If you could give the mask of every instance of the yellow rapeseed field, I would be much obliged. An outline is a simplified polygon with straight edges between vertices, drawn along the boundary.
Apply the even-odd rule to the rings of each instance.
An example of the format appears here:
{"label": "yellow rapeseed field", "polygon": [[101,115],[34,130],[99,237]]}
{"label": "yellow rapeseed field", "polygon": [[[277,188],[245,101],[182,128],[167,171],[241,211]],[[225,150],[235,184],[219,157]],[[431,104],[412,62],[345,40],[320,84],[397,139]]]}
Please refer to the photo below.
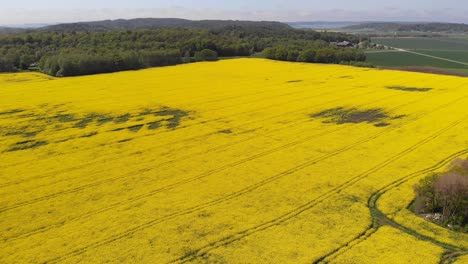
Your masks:
{"label": "yellow rapeseed field", "polygon": [[468,157],[468,78],[328,65],[279,62],[259,59],[236,59],[100,75],[58,79],[35,73],[0,74],[0,263],[310,263],[319,262],[342,263],[432,263],[467,260],[468,236],[427,222],[407,209],[414,197],[413,185],[429,173],[443,169],[453,158]]}

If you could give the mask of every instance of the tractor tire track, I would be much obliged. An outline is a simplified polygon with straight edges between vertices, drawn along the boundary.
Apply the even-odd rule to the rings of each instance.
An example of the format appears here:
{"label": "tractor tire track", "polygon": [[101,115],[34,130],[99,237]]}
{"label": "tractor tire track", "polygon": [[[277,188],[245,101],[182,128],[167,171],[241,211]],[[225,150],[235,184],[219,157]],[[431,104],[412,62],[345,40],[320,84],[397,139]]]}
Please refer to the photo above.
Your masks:
{"label": "tractor tire track", "polygon": [[[257,111],[267,109],[269,108],[291,103],[297,101],[302,101],[308,99],[319,97],[325,95],[331,95],[337,93],[341,94],[344,91],[350,91],[362,89],[361,87],[352,87],[354,88],[344,89],[340,91],[335,91],[323,93],[309,97],[298,99],[300,100],[293,100],[289,102],[272,105],[262,108],[255,110]],[[206,124],[208,122],[212,122],[222,120],[225,118],[239,115],[240,114],[251,113],[251,111],[247,111],[239,113],[209,120],[203,121],[188,125],[179,127],[178,129],[182,129],[191,127],[202,124]],[[46,158],[50,158],[61,155],[66,155],[88,150],[93,148],[86,148],[73,151],[58,154],[54,155],[50,155]],[[168,144],[160,145],[146,149],[146,150],[150,150],[156,148],[163,147],[167,145],[177,144],[179,143],[188,141],[196,138],[188,138],[190,139],[177,141]],[[142,138],[150,136],[158,135],[172,131],[173,130],[163,131],[159,133],[154,133],[133,138],[135,139]],[[18,163],[5,167],[0,167],[1,168],[6,168],[20,165],[25,164],[32,161],[27,161],[25,162]],[[9,183],[0,184],[0,188],[2,188],[9,185],[19,183],[17,181]],[[95,161],[88,164],[95,164],[107,161],[111,159]],[[203,136],[209,136],[217,133],[218,131],[212,132],[212,133],[200,135]],[[237,106],[254,103],[256,102],[241,103]],[[117,144],[120,142],[116,141],[114,142],[110,142],[109,145]],[[25,180],[34,180],[38,178],[29,178]],[[261,120],[259,121],[264,121],[269,119]],[[75,167],[80,168],[80,165]],[[281,116],[274,116],[273,118]],[[225,109],[221,108],[217,110]],[[55,172],[51,172],[52,175]],[[250,122],[246,124],[253,123]],[[371,91],[370,93],[375,92]],[[295,113],[291,112],[289,113]]]}
{"label": "tractor tire track", "polygon": [[[377,205],[378,199],[385,193],[396,187],[397,187],[412,179],[438,170],[444,167],[454,159],[465,154],[468,154],[468,148],[455,153],[447,157],[430,167],[409,174],[397,180],[386,185],[375,192],[368,198],[367,206],[371,213],[372,224],[363,232],[353,239],[349,241],[344,245],[323,256],[313,263],[327,263],[367,239],[379,229],[382,224],[380,219],[384,218],[384,224],[390,223],[391,226],[397,227],[390,222],[394,222],[387,217],[380,211],[378,210]],[[457,250],[456,246],[446,244],[441,242],[440,246],[450,250]]]}
{"label": "tractor tire track", "polygon": [[[198,249],[199,252],[208,248],[211,250],[215,247],[220,247],[231,243],[249,235],[272,227],[295,217],[311,208],[368,176],[372,173],[381,169],[396,160],[411,152],[420,146],[432,140],[445,131],[445,129],[437,133],[378,165],[363,173],[356,176],[342,184],[323,194],[317,197],[305,204],[284,215],[254,227],[242,231],[217,241],[211,243],[207,246]],[[150,227],[155,224],[168,219],[158,218],[110,237],[75,250],[59,257],[50,260],[50,262],[56,262],[72,256],[79,255],[92,248],[99,247],[120,239],[127,237],[132,234]],[[222,197],[211,202],[217,204],[224,201],[229,200],[256,189],[284,176],[288,175],[319,162],[314,160],[302,164],[276,175],[256,184],[243,189],[238,193],[233,193],[228,197]],[[378,133],[370,137],[355,143],[357,145],[376,138],[381,135],[395,130],[422,118],[433,111],[439,110],[451,105],[455,102],[462,100],[467,96],[457,99],[441,106],[431,111],[414,118],[410,121]],[[177,212],[167,217],[173,218],[180,215],[193,212],[193,208],[192,211],[183,211]],[[350,146],[330,154],[333,156],[352,148]],[[450,128],[463,121],[459,120],[455,124],[451,124]],[[186,257],[182,257],[176,260],[184,260]]]}
{"label": "tractor tire track", "polygon": [[330,191],[287,213],[279,217],[250,228],[235,233],[206,245],[195,250],[188,256],[183,256],[169,263],[185,263],[196,259],[207,254],[210,251],[230,244],[258,232],[263,231],[292,219],[322,202],[349,187],[353,185],[357,182],[382,169],[393,162],[403,157],[423,145],[433,140],[452,128],[463,122],[468,116],[466,116],[461,119],[454,122],[414,145],[410,147],[363,173],[354,177],[343,184],[334,188]]}
{"label": "tractor tire track", "polygon": [[448,251],[443,253],[440,259],[439,264],[451,264],[456,262],[458,258],[468,254],[468,252],[467,251],[463,252],[454,252]]}
{"label": "tractor tire track", "polygon": [[[51,177],[58,173],[68,172],[81,169],[84,167],[93,165],[112,160],[114,161],[115,159],[110,158],[102,160],[98,160],[84,164],[61,170],[47,173],[40,175],[7,183],[0,184],[0,188],[4,188],[13,185],[15,185],[30,181]],[[201,135],[180,140],[173,142],[144,149],[139,151],[148,151],[162,147],[170,145],[182,143],[187,142],[198,139],[211,136],[216,134],[220,131],[215,131],[205,134]],[[243,126],[257,122],[263,122],[272,119],[280,117],[289,115],[293,113],[301,112],[310,108],[306,107],[301,109],[292,111],[253,122],[249,122],[232,128],[230,129],[238,128],[242,128]],[[307,99],[318,97],[322,96],[326,94],[335,94],[333,93],[325,93],[306,98],[302,98],[298,100],[294,100],[287,103],[288,104],[294,101],[301,101]],[[321,106],[341,100],[340,99],[333,99],[335,100],[328,101],[322,104],[316,105],[314,107]],[[378,92],[376,91],[370,91],[357,96],[369,95]],[[344,89],[343,91],[351,90],[351,91],[360,89],[359,87],[357,88]],[[194,124],[202,124],[210,121],[204,121]],[[285,103],[281,103],[273,106],[273,107],[281,105]],[[212,119],[211,121],[221,119],[223,118]],[[388,99],[394,96],[389,96]],[[251,113],[248,111],[244,113]],[[267,109],[272,106],[268,106]],[[235,114],[231,116],[239,115]],[[340,90],[340,95],[342,92]],[[380,101],[380,99],[376,101]]]}
{"label": "tractor tire track", "polygon": [[[85,166],[89,166],[116,159],[108,158],[109,159],[98,160],[70,168],[65,169],[58,171],[51,172],[41,175],[19,180],[6,183],[0,184],[0,188],[4,188],[13,185],[54,176],[57,173],[69,172],[69,171],[81,169]],[[171,145],[176,144],[202,139],[210,136],[218,134],[219,131],[214,131],[199,135],[190,137],[179,140],[172,142],[150,147],[139,151],[148,151],[159,148]],[[303,108],[278,115],[271,116],[264,119],[245,123],[234,127],[230,127],[231,129],[240,128],[244,127],[244,126],[258,122],[262,122],[284,116],[303,111],[309,109],[310,107]],[[333,93],[322,93],[322,94],[311,96],[313,97],[301,98],[297,99],[287,102],[277,104],[263,108],[257,109],[257,111],[292,103],[297,101],[301,101],[322,96],[328,94],[335,94]],[[202,121],[188,126],[183,126],[178,129],[188,128],[200,124],[205,124],[209,122],[220,120],[227,117],[222,117],[206,121]],[[331,103],[341,100],[343,98],[331,100],[319,105],[323,105]],[[360,95],[366,95],[378,92],[376,91],[369,91]],[[65,153],[65,155],[79,152],[86,149]],[[248,113],[252,113],[250,110],[240,114]],[[22,164],[16,164],[10,166],[17,166]],[[358,88],[353,88],[348,90],[360,89]],[[117,141],[109,144],[119,143]],[[145,135],[148,136],[152,136],[155,134]],[[230,116],[235,116],[239,113]],[[167,133],[169,131],[163,132],[163,133]],[[161,132],[157,135],[163,134]],[[64,155],[62,154],[56,154],[59,155]],[[141,136],[142,138],[146,136]]]}
{"label": "tractor tire track", "polygon": [[[239,113],[235,114],[217,118],[205,121],[203,121],[188,125],[179,127],[179,129],[186,128],[198,125],[207,123],[208,122],[212,122],[222,120],[227,117],[236,116],[240,114],[251,113],[251,111],[246,111]],[[245,102],[238,104],[232,105],[228,107],[223,107],[216,109],[211,109],[208,111],[217,111],[237,107],[250,104],[255,104],[259,101],[266,99],[264,97],[263,99],[250,102]],[[93,149],[91,148],[87,148],[85,149],[81,149],[77,151],[71,151],[54,155],[48,156],[48,158],[66,154],[70,154],[86,150]],[[337,93],[341,93],[344,91],[349,90],[347,89],[340,91],[333,91],[316,95],[309,98],[319,97],[325,95]],[[26,161],[24,162],[17,163],[7,166],[0,166],[0,168],[6,168],[19,165],[27,163],[31,161]],[[280,90],[284,89],[283,83],[273,84],[281,88],[274,90]],[[143,138],[148,136],[152,136],[156,134],[161,134],[159,133],[153,133],[153,134],[136,137],[134,138]],[[268,107],[257,109],[258,110],[268,109],[270,107],[274,107],[282,104],[275,104],[277,105],[272,105]],[[240,97],[246,97],[258,94],[259,93],[254,93],[247,95],[243,95]],[[361,88],[362,87],[355,87],[348,89],[350,90]],[[304,92],[304,86],[298,93]],[[108,144],[116,144],[120,142],[116,141]],[[221,98],[218,102],[221,102],[225,100]],[[271,96],[269,98],[273,98],[276,96]],[[282,95],[275,95],[278,96],[284,96]],[[264,92],[270,92],[270,90]],[[290,103],[289,101],[285,103]],[[136,110],[141,110],[140,108]],[[206,103],[202,102],[204,104]],[[169,131],[164,131],[167,132]]]}
{"label": "tractor tire track", "polygon": [[[80,164],[80,165],[58,171],[51,172],[41,175],[11,182],[0,185],[0,188],[4,188],[13,185],[15,185],[30,181],[47,178],[48,177],[53,177],[55,174],[60,173],[68,172],[81,169],[84,167],[97,164],[111,160],[114,161],[117,159],[107,158],[109,159],[99,160],[84,164]],[[208,137],[219,133],[219,131],[215,131],[199,136],[192,137],[187,139],[183,139],[178,141],[151,147],[139,151],[148,151],[169,145],[182,143],[198,139],[203,139],[204,137]],[[285,113],[271,117],[265,118],[257,122],[263,122],[267,120],[289,115],[293,113],[300,112],[308,109],[310,107],[306,107],[301,109]],[[326,105],[341,100],[341,99],[334,99],[318,105],[314,107]],[[256,122],[248,122],[250,123],[243,124],[236,127],[231,127],[231,129],[238,128],[245,126],[247,124],[254,123]],[[371,94],[376,92],[372,91],[361,94],[361,96]],[[379,100],[389,99],[394,96],[390,96]],[[284,129],[288,129],[288,127]]]}
{"label": "tractor tire track", "polygon": [[[318,137],[327,135],[331,133],[345,129],[347,127],[341,127],[328,131],[323,131],[317,134],[295,141],[289,143],[270,150],[265,151],[247,158],[234,162],[213,170],[209,171],[188,179],[180,181],[176,183],[168,185],[157,190],[153,195],[160,192],[172,189],[178,186],[189,183],[225,170],[265,156],[303,143],[317,138]],[[0,208],[0,213],[39,202],[44,201],[63,195],[77,192],[121,179],[152,170],[154,167],[158,167],[162,165],[157,165],[157,166],[146,168],[115,177],[84,185],[78,187],[44,196]],[[385,100],[391,97],[397,96],[396,94],[370,102],[374,103],[378,101]],[[418,99],[411,102],[408,102],[398,107],[402,107],[411,104],[415,101],[417,101],[421,99]],[[165,165],[173,163],[175,161],[169,161],[164,164]],[[202,153],[208,153],[206,151]]]}
{"label": "tractor tire track", "polygon": [[[83,215],[74,218],[68,219],[66,223],[77,220],[94,215],[100,213],[108,211],[118,206],[130,203],[142,199],[150,197],[158,193],[163,190],[158,189],[157,192],[151,192],[147,194],[138,196],[121,202],[115,203],[105,208],[93,211]],[[60,223],[44,227],[19,235],[3,238],[4,241],[21,238],[27,237],[34,234],[40,233],[65,225],[65,223]],[[314,136],[311,136],[312,139],[335,132],[345,129],[345,127],[340,128],[322,132]],[[399,108],[412,104],[420,100],[419,98],[396,107],[389,109],[392,111]],[[127,177],[136,174],[152,170],[152,168],[147,168],[131,173],[131,175],[125,175],[121,177]],[[225,144],[228,145],[235,145],[239,143],[251,140],[257,138],[255,137],[248,138],[238,142]],[[181,160],[175,161],[169,161],[156,165],[159,167],[174,163]],[[219,146],[210,150],[209,152],[222,149],[226,146]],[[288,127],[270,131],[268,134],[278,131],[289,129]],[[388,99],[390,97],[386,97],[381,99],[372,101],[372,103]],[[202,151],[198,153],[199,155],[206,154],[207,151]],[[193,155],[188,155],[182,158],[183,159],[193,157]],[[302,140],[298,143],[291,142],[295,145],[305,142]],[[320,157],[319,159],[329,158],[328,156],[326,157]],[[307,141],[311,139],[308,137]]]}

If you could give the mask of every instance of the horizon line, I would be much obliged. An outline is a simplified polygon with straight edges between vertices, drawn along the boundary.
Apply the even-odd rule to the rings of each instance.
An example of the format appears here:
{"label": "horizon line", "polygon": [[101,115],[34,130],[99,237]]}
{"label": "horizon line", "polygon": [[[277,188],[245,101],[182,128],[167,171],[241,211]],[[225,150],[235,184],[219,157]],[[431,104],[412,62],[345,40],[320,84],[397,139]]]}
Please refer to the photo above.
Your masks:
{"label": "horizon line", "polygon": [[46,22],[24,23],[4,24],[0,24],[0,27],[4,27],[13,28],[16,26],[23,26],[24,30],[29,28],[24,26],[33,26],[35,25],[39,27],[29,27],[32,28],[37,28],[49,26],[54,25],[69,24],[84,23],[96,22],[109,21],[124,20],[126,21],[140,19],[178,19],[192,21],[240,21],[263,22],[278,22],[287,24],[292,23],[361,23],[359,24],[368,23],[405,23],[420,24],[435,23],[454,24],[467,25],[468,22],[459,22],[437,21],[416,21],[394,20],[296,20],[291,21],[269,20],[260,20],[238,19],[191,19],[176,17],[137,17],[135,18],[112,18],[96,20],[92,20],[69,22],[52,22],[48,23]]}

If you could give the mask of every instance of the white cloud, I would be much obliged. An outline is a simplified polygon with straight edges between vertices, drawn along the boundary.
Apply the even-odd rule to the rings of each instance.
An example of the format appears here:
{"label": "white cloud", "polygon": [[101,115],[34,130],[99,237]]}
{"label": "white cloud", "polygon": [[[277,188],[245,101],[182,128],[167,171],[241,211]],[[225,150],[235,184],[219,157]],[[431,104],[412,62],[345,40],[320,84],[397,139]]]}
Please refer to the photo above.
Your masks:
{"label": "white cloud", "polygon": [[388,7],[382,10],[366,11],[353,11],[342,9],[316,10],[312,9],[306,10],[259,10],[255,11],[233,10],[220,10],[205,8],[188,8],[177,6],[163,8],[152,8],[147,9],[143,8],[121,9],[75,9],[71,10],[51,9],[12,9],[4,8],[0,9],[0,24],[56,23],[63,22],[89,21],[121,18],[125,19],[143,17],[172,17],[192,19],[229,19],[252,20],[300,21],[314,21],[318,20],[337,21],[433,21],[456,22],[468,22],[464,10],[444,9],[440,10],[410,10],[393,7]]}

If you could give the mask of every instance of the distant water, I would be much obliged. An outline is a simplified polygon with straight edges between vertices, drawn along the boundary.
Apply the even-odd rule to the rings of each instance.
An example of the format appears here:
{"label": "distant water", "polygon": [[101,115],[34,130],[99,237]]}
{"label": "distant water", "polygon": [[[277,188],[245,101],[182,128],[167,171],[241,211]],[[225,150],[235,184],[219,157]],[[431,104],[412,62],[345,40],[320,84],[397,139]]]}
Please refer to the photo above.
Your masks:
{"label": "distant water", "polygon": [[26,28],[24,29],[31,28],[38,28],[47,26],[52,24],[42,24],[36,23],[38,24],[5,24],[1,25],[0,23],[0,27],[15,28]]}
{"label": "distant water", "polygon": [[360,24],[359,22],[290,22],[289,25],[295,28],[299,28],[320,29],[337,29],[349,26]]}

